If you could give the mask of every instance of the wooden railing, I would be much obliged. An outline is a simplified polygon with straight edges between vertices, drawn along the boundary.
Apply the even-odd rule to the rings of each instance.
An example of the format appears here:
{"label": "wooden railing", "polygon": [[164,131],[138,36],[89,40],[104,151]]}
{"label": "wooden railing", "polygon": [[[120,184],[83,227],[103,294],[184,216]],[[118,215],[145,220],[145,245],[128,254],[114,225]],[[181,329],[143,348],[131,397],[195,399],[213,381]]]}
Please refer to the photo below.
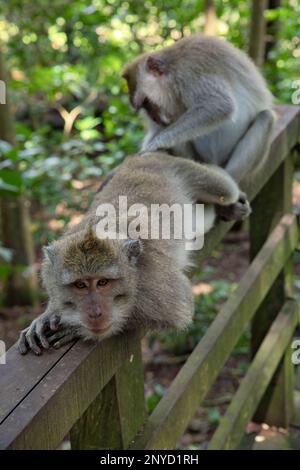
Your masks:
{"label": "wooden railing", "polygon": [[[250,223],[250,249],[252,262],[235,291],[222,308],[207,332],[190,356],[151,415],[146,417],[144,399],[144,384],[140,340],[141,335],[138,331],[112,338],[99,344],[74,343],[59,350],[48,351],[41,357],[19,355],[15,345],[7,352],[6,365],[0,365],[0,449],[55,449],[69,432],[72,449],[173,449],[191,419],[211,387],[244,330],[251,320],[253,358],[250,367],[209,445],[210,449],[235,449],[243,436],[245,426],[251,418],[286,427],[291,419],[293,398],[293,369],[290,343],[299,320],[299,307],[293,296],[292,255],[297,246],[299,234],[297,219],[292,213],[291,193],[293,172],[293,151],[299,143],[300,129],[300,113],[298,108],[285,106],[278,109],[280,115],[274,134],[268,162],[255,180],[243,186],[252,201],[253,212]],[[205,249],[199,253],[199,262],[206,258],[231,227],[231,223],[219,223],[206,238]]]}

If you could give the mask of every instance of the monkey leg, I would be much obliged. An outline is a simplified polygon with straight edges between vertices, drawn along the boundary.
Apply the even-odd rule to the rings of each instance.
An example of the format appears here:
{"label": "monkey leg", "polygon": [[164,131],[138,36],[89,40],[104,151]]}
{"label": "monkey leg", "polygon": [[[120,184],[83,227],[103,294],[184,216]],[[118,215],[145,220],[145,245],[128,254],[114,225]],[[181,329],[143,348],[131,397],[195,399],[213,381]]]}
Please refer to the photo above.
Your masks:
{"label": "monkey leg", "polygon": [[259,164],[259,169],[264,161],[270,147],[272,131],[275,123],[275,113],[270,110],[265,110],[260,112],[252,124],[239,142],[231,155],[229,160],[225,168],[232,177],[238,182],[244,179],[247,175],[257,171],[256,165]]}
{"label": "monkey leg", "polygon": [[[164,256],[161,252],[159,256],[159,262],[154,255],[146,271],[140,272],[140,286],[143,293],[137,304],[137,308],[134,315],[131,319],[132,325],[135,326],[137,321],[146,327],[155,331],[175,329],[183,330],[191,323],[194,310],[193,296],[190,281],[182,270],[186,268],[189,264],[189,253],[182,253],[181,260],[177,260],[175,265],[174,255]],[[179,248],[174,245],[174,249],[176,252]]]}
{"label": "monkey leg", "polygon": [[79,326],[61,325],[59,331],[55,333],[51,333],[47,338],[51,346],[57,349],[64,345],[69,343],[80,338],[81,336],[81,327]]}

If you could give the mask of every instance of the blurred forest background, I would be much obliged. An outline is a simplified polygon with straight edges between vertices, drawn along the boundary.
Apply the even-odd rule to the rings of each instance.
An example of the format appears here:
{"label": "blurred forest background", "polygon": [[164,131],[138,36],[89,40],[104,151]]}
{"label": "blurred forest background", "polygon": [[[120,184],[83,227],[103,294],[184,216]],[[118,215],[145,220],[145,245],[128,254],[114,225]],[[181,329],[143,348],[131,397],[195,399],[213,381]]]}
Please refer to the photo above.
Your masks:
{"label": "blurred forest background", "polygon": [[[125,82],[121,77],[122,67],[142,52],[155,50],[193,33],[214,34],[226,39],[250,54],[265,76],[277,102],[292,104],[293,86],[300,77],[300,0],[264,0],[260,1],[208,0],[130,0],[9,0],[0,3],[0,79],[7,83],[7,105],[0,104],[0,330],[0,337],[10,345],[16,340],[19,329],[27,326],[34,316],[42,311],[44,300],[38,285],[37,276],[41,255],[41,246],[58,237],[68,222],[76,223],[105,175],[127,155],[138,151],[144,132],[141,119],[130,109]],[[150,412],[164,392],[164,388],[176,373],[176,364],[181,362],[206,330],[221,304],[232,290],[247,265],[248,241],[245,232],[232,232],[218,251],[214,252],[195,280],[196,309],[195,323],[185,335],[151,336],[145,347],[145,357],[150,365],[147,370],[148,403]],[[229,385],[224,391],[224,404],[247,367],[247,332],[237,346],[236,357],[228,367],[231,372],[217,386]],[[205,413],[211,425],[218,422],[221,404],[207,406]],[[205,438],[196,429],[197,441],[189,437],[187,445]]]}

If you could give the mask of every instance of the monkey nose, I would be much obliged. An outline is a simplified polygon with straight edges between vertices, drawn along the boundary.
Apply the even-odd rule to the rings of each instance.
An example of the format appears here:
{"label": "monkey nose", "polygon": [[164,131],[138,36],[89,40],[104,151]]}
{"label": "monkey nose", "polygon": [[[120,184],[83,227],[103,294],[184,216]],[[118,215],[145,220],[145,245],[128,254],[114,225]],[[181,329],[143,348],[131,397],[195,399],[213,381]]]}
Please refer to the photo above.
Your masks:
{"label": "monkey nose", "polygon": [[89,312],[88,316],[92,319],[100,317],[102,315],[102,311],[101,311],[100,307],[96,307],[93,311]]}

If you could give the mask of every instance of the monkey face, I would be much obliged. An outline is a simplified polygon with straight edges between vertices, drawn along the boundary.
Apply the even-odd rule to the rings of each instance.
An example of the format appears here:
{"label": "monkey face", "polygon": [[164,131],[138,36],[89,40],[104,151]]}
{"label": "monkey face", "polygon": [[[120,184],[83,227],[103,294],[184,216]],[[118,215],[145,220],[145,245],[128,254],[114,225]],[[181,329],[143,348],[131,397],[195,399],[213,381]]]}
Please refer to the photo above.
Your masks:
{"label": "monkey face", "polygon": [[171,92],[169,86],[167,93],[165,89],[166,68],[164,62],[156,56],[144,56],[134,62],[125,69],[123,76],[127,82],[130,102],[135,111],[144,110],[150,119],[160,126],[165,127],[172,122],[172,116],[169,109],[170,97]]}
{"label": "monkey face", "polygon": [[111,329],[115,331],[117,324],[120,328],[126,320],[129,312],[132,306],[128,300],[131,289],[128,289],[125,282],[121,279],[116,279],[100,276],[95,277],[90,277],[80,278],[66,287],[67,295],[71,295],[75,309],[79,312],[83,327],[98,336],[108,333]]}
{"label": "monkey face", "polygon": [[43,282],[50,296],[54,299],[62,318],[62,323],[83,328],[86,337],[107,337],[122,330],[133,311],[137,286],[138,259],[142,251],[142,246],[140,240],[117,240],[99,239],[94,233],[92,228],[88,227],[87,229],[59,240],[45,249],[45,257],[42,270]]}

